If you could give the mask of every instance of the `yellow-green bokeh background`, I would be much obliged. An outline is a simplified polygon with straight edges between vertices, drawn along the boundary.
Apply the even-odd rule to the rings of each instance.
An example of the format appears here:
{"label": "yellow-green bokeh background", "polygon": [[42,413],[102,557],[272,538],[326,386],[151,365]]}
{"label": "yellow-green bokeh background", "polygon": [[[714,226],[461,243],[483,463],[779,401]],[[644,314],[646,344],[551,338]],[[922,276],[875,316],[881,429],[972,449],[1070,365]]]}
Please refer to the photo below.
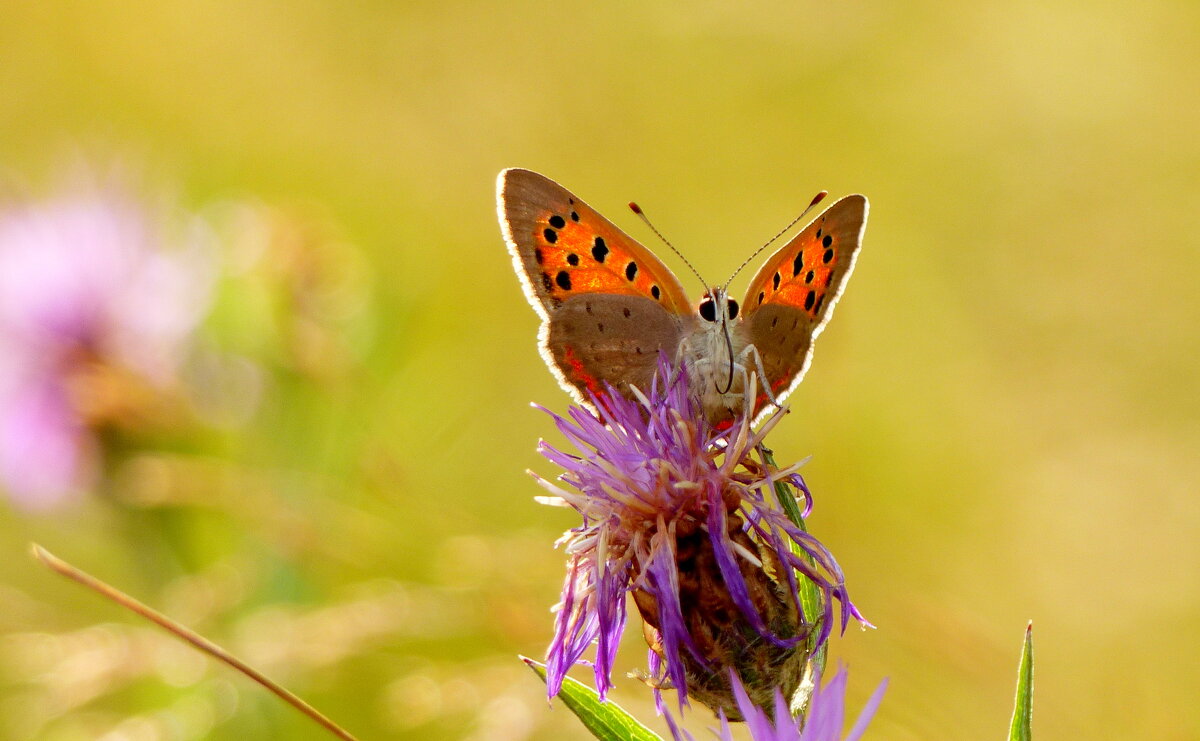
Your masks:
{"label": "yellow-green bokeh background", "polygon": [[[583,738],[564,709],[547,710],[537,683],[512,657],[543,652],[562,566],[551,544],[572,518],[535,504],[527,467],[550,473],[533,446],[553,429],[527,402],[567,405],[534,349],[536,319],[523,300],[495,224],[494,177],[503,166],[528,166],[559,180],[636,235],[647,235],[622,205],[635,197],[706,275],[722,277],[820,190],[867,193],[872,211],[859,267],[773,445],[782,460],[813,456],[805,471],[818,503],[810,524],[845,566],[853,598],[879,629],[834,640],[831,655],[851,665],[850,703],[857,707],[884,675],[892,682],[869,737],[881,739],[997,739],[1007,726],[1021,632],[1034,619],[1037,650],[1035,730],[1039,738],[1200,739],[1200,396],[1197,392],[1200,303],[1200,7],[1193,2],[733,3],[6,2],[0,10],[0,163],[7,175],[41,180],[67,152],[124,158],[174,184],[187,207],[247,196],[315,212],[361,253],[370,299],[360,357],[320,383],[275,372],[255,420],[189,452],[242,473],[214,478],[213,507],[143,512],[96,502],[57,517],[1,513],[0,734],[52,738],[154,738],[163,713],[186,711],[189,693],[220,695],[231,709],[210,737],[320,737],[243,680],[204,664],[170,683],[148,678],[73,704],[60,713],[45,708],[38,640],[127,628],[133,619],[43,572],[24,553],[31,538],[162,607],[185,575],[255,571],[254,587],[200,629],[236,649],[289,614],[325,614],[325,632],[367,624],[320,612],[367,590],[395,590],[404,615],[341,659],[271,663],[275,674],[364,738]],[[195,563],[158,569],[140,547],[163,522],[180,533]],[[227,288],[206,337],[216,344],[237,345],[237,287]],[[623,679],[615,696],[652,722],[642,687]],[[621,669],[642,665],[635,627]],[[239,508],[251,479],[262,498]]]}

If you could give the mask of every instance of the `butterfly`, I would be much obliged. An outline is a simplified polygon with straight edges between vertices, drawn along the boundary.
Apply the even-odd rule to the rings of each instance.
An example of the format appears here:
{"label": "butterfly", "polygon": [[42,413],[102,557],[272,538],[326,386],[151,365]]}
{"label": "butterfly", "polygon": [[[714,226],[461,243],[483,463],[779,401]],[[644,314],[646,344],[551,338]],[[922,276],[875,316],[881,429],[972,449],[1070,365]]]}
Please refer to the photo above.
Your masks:
{"label": "butterfly", "polygon": [[[628,395],[630,386],[648,390],[656,371],[660,351],[685,370],[710,422],[723,427],[745,411],[745,390],[752,374],[759,386],[753,402],[759,421],[796,388],[811,362],[813,342],[831,316],[860,251],[869,205],[863,195],[849,195],[832,204],[768,259],[752,280],[742,303],[728,297],[727,285],[708,288],[696,305],[691,304],[677,277],[650,251],[559,184],[533,171],[513,168],[502,171],[497,180],[500,226],[527,298],[542,320],[538,339],[542,356],[564,389],[590,408],[587,391],[599,396],[608,385]],[[823,192],[808,206],[811,210],[824,196]]]}

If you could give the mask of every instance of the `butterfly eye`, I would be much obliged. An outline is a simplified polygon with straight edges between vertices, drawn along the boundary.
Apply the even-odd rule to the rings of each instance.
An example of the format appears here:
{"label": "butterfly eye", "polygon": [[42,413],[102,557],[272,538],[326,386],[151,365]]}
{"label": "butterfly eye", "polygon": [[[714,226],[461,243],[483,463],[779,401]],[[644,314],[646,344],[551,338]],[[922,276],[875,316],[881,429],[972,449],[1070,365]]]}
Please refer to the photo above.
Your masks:
{"label": "butterfly eye", "polygon": [[729,319],[734,319],[737,317],[739,308],[738,304],[735,300],[729,299],[727,302],[727,310]]}
{"label": "butterfly eye", "polygon": [[711,322],[716,322],[716,313],[714,301],[710,298],[706,298],[699,304],[698,311],[701,317],[705,320]]}

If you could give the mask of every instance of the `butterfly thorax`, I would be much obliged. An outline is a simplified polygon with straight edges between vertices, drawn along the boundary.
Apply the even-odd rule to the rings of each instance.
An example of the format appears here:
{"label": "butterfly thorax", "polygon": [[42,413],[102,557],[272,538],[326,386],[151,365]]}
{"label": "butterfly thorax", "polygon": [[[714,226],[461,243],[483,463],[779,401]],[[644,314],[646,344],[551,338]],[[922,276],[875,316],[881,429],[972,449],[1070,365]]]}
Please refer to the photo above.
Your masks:
{"label": "butterfly thorax", "polygon": [[697,320],[681,343],[680,350],[692,389],[699,395],[706,415],[713,424],[728,420],[745,411],[745,384],[752,369],[747,366],[746,348],[749,343],[742,323],[738,316],[738,304],[727,296],[722,288],[713,288],[708,291],[697,308]]}

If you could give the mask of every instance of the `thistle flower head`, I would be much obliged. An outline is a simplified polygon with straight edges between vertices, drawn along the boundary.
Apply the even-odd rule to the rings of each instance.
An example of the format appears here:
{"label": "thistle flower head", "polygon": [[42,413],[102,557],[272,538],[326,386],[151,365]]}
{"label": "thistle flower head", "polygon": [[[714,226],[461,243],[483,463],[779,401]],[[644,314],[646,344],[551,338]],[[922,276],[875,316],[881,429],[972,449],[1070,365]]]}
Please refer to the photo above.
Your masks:
{"label": "thistle flower head", "polygon": [[[729,680],[731,670],[743,681],[756,704],[769,704],[773,687],[782,686],[790,693],[798,685],[806,658],[827,638],[835,621],[833,601],[839,601],[842,630],[851,615],[859,617],[848,599],[841,570],[828,550],[772,504],[776,481],[795,483],[810,509],[811,499],[794,466],[777,470],[754,458],[753,452],[783,412],[777,412],[755,433],[746,414],[721,431],[710,426],[686,377],[661,357],[659,371],[647,395],[635,390],[632,400],[612,390],[592,400],[599,414],[574,406],[566,416],[551,415],[575,451],[569,453],[542,442],[540,452],[566,471],[555,482],[537,478],[552,495],[542,502],[576,509],[584,521],[559,539],[570,559],[547,661],[549,695],[555,696],[567,671],[580,660],[592,641],[597,644],[593,668],[596,686],[602,698],[610,687],[613,662],[626,620],[626,595],[632,595],[644,622],[650,649],[650,683],[658,689],[676,688],[682,706],[690,695],[736,719],[741,716]],[[822,614],[805,615],[798,596],[797,571],[813,581],[824,595]]]}

